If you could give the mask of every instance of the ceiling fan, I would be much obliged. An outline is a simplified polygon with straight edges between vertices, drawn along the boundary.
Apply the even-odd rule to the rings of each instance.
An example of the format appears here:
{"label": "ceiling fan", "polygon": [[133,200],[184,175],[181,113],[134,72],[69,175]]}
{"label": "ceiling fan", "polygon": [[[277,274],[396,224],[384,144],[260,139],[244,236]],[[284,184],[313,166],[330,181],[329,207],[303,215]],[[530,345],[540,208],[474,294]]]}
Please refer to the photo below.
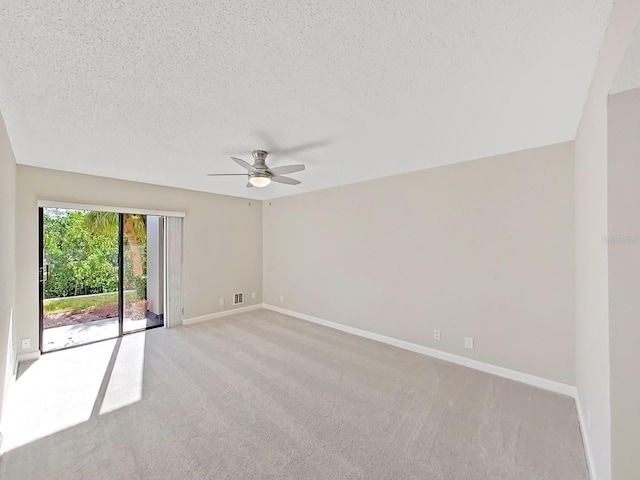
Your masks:
{"label": "ceiling fan", "polygon": [[283,176],[282,175],[298,172],[305,169],[305,165],[301,164],[284,166],[271,168],[266,165],[267,152],[263,150],[254,150],[252,154],[254,158],[254,164],[252,165],[245,161],[235,157],[230,158],[238,164],[249,171],[247,174],[235,174],[231,173],[227,174],[208,174],[208,176],[229,176],[248,175],[249,179],[246,187],[266,187],[272,182],[294,185],[302,183],[295,179]]}

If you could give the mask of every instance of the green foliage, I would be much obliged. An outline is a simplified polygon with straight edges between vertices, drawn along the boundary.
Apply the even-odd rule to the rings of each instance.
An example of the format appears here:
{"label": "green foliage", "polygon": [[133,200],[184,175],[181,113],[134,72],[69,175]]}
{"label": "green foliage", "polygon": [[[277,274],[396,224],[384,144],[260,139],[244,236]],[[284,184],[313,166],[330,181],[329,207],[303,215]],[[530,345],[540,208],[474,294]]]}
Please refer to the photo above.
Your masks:
{"label": "green foliage", "polygon": [[108,237],[117,238],[118,230],[119,214],[114,212],[107,212],[89,211],[84,213],[84,224],[87,229],[94,234]]}
{"label": "green foliage", "polygon": [[[91,232],[96,234],[117,237],[118,229],[119,213],[108,212],[89,211],[85,212],[85,225]],[[132,232],[140,245],[146,245],[146,216],[138,214],[127,214],[125,216],[125,223],[131,225]]]}
{"label": "green foliage", "polygon": [[[98,224],[94,224],[94,228],[90,228],[92,217],[96,218],[95,212],[62,210],[46,208],[44,218],[44,231],[45,263],[48,267],[48,277],[45,283],[45,298],[50,298],[113,292],[118,290],[118,259],[117,214],[98,215]],[[145,221],[138,221],[136,227],[135,236],[139,239],[140,247],[136,255],[143,260],[143,274],[146,274],[146,231],[142,227]],[[137,289],[142,280],[136,280],[131,271],[131,252],[127,250],[125,254],[125,290]],[[139,298],[146,298],[146,283],[144,294]]]}
{"label": "green foliage", "polygon": [[48,276],[45,285],[45,298],[90,294],[114,291],[118,289],[118,250],[117,237],[91,234],[85,227],[86,212],[51,209],[45,209],[44,224],[45,263],[48,267]]}

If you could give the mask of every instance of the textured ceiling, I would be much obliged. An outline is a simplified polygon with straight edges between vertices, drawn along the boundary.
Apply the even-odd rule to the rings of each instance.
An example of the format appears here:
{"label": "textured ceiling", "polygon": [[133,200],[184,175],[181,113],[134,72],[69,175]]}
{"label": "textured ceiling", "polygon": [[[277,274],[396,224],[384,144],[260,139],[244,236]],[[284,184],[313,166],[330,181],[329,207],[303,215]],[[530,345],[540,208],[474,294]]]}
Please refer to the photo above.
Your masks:
{"label": "textured ceiling", "polygon": [[[18,163],[253,198],[271,198],[574,139],[613,1],[609,0],[327,1],[139,1],[0,0],[0,102]],[[228,156],[232,154],[250,161],[250,150],[299,147],[311,147],[267,158],[271,167],[304,161],[308,170],[291,176],[303,180],[301,186],[272,185],[264,189],[246,189],[244,177],[206,178],[207,172],[243,172]]]}
{"label": "textured ceiling", "polygon": [[613,94],[637,88],[640,88],[640,24],[635,30],[632,39],[619,68],[611,92]]}

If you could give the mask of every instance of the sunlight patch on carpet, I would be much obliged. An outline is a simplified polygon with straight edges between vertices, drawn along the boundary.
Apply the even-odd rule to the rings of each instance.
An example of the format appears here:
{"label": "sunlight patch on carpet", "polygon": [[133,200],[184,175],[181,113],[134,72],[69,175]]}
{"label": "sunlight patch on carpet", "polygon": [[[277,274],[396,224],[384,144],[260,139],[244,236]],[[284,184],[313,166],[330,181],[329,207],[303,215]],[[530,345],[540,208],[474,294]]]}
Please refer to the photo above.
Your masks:
{"label": "sunlight patch on carpet", "polygon": [[109,379],[108,385],[100,411],[100,415],[107,413],[132,404],[141,400],[142,395],[143,372],[146,334],[140,333],[124,336]]}
{"label": "sunlight patch on carpet", "polygon": [[8,451],[89,420],[95,405],[116,341],[111,340],[43,355],[36,361],[18,378],[13,386],[7,407],[4,429],[6,434],[3,444],[3,450]]}

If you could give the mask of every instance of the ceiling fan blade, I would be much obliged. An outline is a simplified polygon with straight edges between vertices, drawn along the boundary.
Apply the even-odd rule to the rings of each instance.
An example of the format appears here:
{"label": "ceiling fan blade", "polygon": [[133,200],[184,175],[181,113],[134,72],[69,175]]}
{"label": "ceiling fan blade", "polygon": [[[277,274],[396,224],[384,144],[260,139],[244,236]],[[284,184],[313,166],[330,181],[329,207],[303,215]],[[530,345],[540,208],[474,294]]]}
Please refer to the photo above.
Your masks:
{"label": "ceiling fan blade", "polygon": [[329,139],[321,139],[288,147],[283,147],[276,142],[274,142],[270,134],[264,131],[258,131],[254,133],[260,137],[265,146],[265,150],[271,154],[282,155],[289,155],[302,152],[308,150],[319,148],[329,144]]}
{"label": "ceiling fan blade", "polygon": [[252,188],[255,186],[249,182],[248,182],[246,186],[248,188]]}
{"label": "ceiling fan blade", "polygon": [[252,166],[252,165],[241,159],[235,157],[231,157],[231,159],[244,168],[245,168],[251,172],[258,172],[258,170]]}
{"label": "ceiling fan blade", "polygon": [[219,174],[211,173],[212,174],[207,174],[207,176],[245,176],[248,174],[243,174],[227,173],[223,173]]}
{"label": "ceiling fan blade", "polygon": [[318,148],[326,146],[329,142],[325,140],[310,142],[305,144],[301,144],[286,148],[280,148],[276,147],[271,149],[269,153],[280,155],[289,155],[299,153],[304,151]]}
{"label": "ceiling fan blade", "polygon": [[287,177],[281,176],[270,176],[271,180],[274,182],[292,185],[297,185],[301,183],[301,182],[295,179]]}
{"label": "ceiling fan blade", "polygon": [[275,176],[280,175],[293,173],[305,170],[305,165],[301,164],[297,165],[292,165],[270,168],[269,167],[268,172]]}

